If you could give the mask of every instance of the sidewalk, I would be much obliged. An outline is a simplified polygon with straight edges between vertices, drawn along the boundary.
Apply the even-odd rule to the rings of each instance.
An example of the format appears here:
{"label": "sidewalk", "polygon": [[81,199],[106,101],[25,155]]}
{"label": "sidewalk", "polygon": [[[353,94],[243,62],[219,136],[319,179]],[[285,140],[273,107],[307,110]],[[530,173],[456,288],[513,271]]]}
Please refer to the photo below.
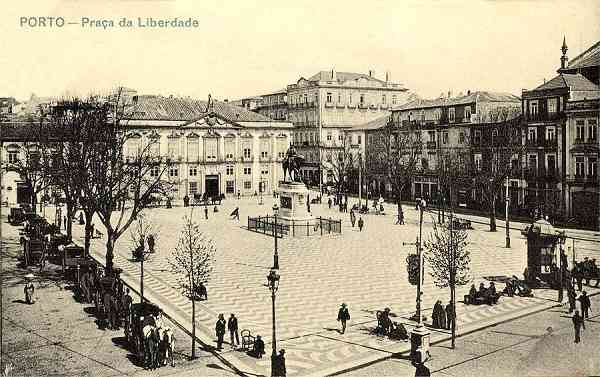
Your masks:
{"label": "sidewalk", "polygon": [[[191,351],[190,338],[174,325],[166,322],[175,331],[176,343],[175,367],[166,366],[150,372],[137,365],[137,359],[125,348],[123,331],[99,330],[92,305],[77,302],[72,291],[72,283],[64,280],[58,266],[47,264],[45,270],[40,273],[38,268],[23,269],[17,265],[21,248],[17,238],[19,227],[10,226],[2,217],[3,238],[1,254],[2,260],[2,332],[2,359],[0,371],[10,370],[9,376],[51,376],[62,375],[85,376],[187,376],[196,375],[221,377],[236,375],[212,354],[197,348],[198,360],[188,361]],[[35,303],[31,306],[24,303],[23,276],[31,272],[35,275]],[[137,301],[139,297],[132,296]]]}
{"label": "sidewalk", "polygon": [[[455,349],[450,349],[451,343],[447,341],[436,344],[430,350],[432,357],[427,365],[433,376],[446,377],[495,376],[581,376],[600,375],[600,314],[597,313],[600,306],[600,295],[592,296],[592,316],[586,323],[586,330],[582,330],[582,342],[574,345],[574,333],[571,317],[566,309],[557,307],[515,320],[494,326],[481,331],[457,339]],[[377,376],[381,377],[392,376],[399,377],[415,375],[415,369],[405,355],[398,355],[378,363],[343,373],[347,377]]]}

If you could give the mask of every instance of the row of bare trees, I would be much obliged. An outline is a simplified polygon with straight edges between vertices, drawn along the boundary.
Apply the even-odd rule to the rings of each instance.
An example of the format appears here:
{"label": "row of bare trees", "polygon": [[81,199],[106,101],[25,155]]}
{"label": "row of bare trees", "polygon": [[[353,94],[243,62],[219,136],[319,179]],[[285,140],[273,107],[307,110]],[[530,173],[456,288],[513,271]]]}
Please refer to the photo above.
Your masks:
{"label": "row of bare trees", "polygon": [[86,222],[85,251],[89,253],[93,216],[97,216],[106,230],[106,268],[112,270],[115,244],[149,203],[153,195],[163,193],[170,187],[168,181],[163,179],[170,164],[169,160],[154,156],[150,151],[153,140],[149,139],[147,143],[137,143],[135,152],[124,156],[128,143],[134,137],[127,124],[133,108],[119,91],[111,96],[66,99],[43,111],[20,130],[24,135],[21,142],[13,143],[19,147],[17,161],[7,161],[3,169],[16,172],[29,188],[31,195],[31,203],[34,208],[39,194],[51,188],[60,195],[66,205],[67,235],[72,238],[72,220],[78,209],[84,212]]}

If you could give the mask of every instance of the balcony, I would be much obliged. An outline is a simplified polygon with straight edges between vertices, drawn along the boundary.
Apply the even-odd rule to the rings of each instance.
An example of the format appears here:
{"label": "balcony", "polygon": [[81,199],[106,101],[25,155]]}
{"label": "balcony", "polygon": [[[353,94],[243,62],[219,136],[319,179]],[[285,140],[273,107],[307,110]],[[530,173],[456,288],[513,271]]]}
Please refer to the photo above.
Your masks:
{"label": "balcony", "polygon": [[426,144],[426,148],[429,149],[436,149],[436,145],[437,145],[436,141],[427,141]]}
{"label": "balcony", "polygon": [[536,122],[553,121],[561,119],[563,117],[563,113],[553,112],[551,113],[532,113],[534,114],[527,113],[525,116],[525,120],[529,122]]}
{"label": "balcony", "polygon": [[347,106],[344,104],[339,102],[337,103],[336,103],[335,107],[338,108],[344,108]]}
{"label": "balcony", "polygon": [[324,102],[326,103],[324,104],[326,108],[333,108],[335,106],[333,102],[326,101],[328,102]]}
{"label": "balcony", "polygon": [[241,157],[240,160],[242,162],[252,162],[254,161],[254,157],[252,156],[248,157]]}
{"label": "balcony", "polygon": [[368,105],[364,103],[360,103],[359,105],[358,103],[358,108],[363,109],[367,109],[368,107]]}
{"label": "balcony", "polygon": [[596,175],[573,175],[575,176],[571,176],[567,177],[567,181],[572,184],[592,184],[596,183],[597,184],[599,183],[598,176]]}

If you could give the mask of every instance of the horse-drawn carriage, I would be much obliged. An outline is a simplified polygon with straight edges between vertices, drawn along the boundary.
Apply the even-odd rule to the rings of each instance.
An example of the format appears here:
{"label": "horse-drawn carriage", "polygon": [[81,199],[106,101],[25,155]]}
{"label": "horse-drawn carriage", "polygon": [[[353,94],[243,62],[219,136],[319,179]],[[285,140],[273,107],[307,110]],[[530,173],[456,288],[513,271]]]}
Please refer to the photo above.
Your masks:
{"label": "horse-drawn carriage", "polygon": [[27,236],[25,236],[23,240],[23,261],[25,266],[38,265],[42,268],[44,267],[46,258],[45,253],[45,244],[43,240],[44,239]]}
{"label": "horse-drawn carriage", "polygon": [[454,229],[460,229],[464,230],[473,229],[472,225],[470,220],[457,217],[452,218],[452,225]]}
{"label": "horse-drawn carriage", "polygon": [[167,361],[174,367],[174,344],[175,340],[172,329],[163,326],[161,318],[161,310],[157,305],[147,302],[142,303],[136,303],[131,306],[131,332],[126,331],[125,334],[132,351],[143,363],[146,368],[150,369],[154,369],[161,365],[166,365]]}
{"label": "horse-drawn carriage", "polygon": [[59,259],[61,255],[59,247],[66,245],[70,243],[70,241],[66,234],[60,233],[54,233],[46,235],[46,251],[48,258],[52,258]]}
{"label": "horse-drawn carriage", "polygon": [[8,222],[12,225],[20,225],[24,220],[25,222],[25,209],[21,207],[13,207],[11,208],[10,209],[10,213],[8,216]]}
{"label": "horse-drawn carriage", "polygon": [[58,248],[61,255],[61,260],[62,270],[63,274],[67,274],[76,269],[78,265],[82,265],[84,263],[83,260],[87,259],[84,255],[84,248],[73,243],[68,243],[70,244],[59,246]]}
{"label": "horse-drawn carriage", "polygon": [[[120,277],[121,269],[116,268],[102,277],[97,273],[94,301],[97,315],[100,322],[110,325],[111,328],[118,329],[120,325],[121,304],[123,295],[123,285]],[[97,268],[96,271],[101,272]]]}
{"label": "horse-drawn carriage", "polygon": [[205,192],[204,194],[194,193],[193,198],[191,205],[193,206],[214,205],[220,205],[225,196],[224,194],[220,194],[215,196],[210,196]]}

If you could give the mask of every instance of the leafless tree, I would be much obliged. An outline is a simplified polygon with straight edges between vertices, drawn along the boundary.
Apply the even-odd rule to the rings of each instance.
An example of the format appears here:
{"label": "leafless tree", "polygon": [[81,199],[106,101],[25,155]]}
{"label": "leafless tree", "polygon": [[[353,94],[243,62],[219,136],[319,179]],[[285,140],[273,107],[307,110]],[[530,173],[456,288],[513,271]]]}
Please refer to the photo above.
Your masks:
{"label": "leafless tree", "polygon": [[441,223],[445,221],[444,206],[440,199],[446,200],[447,195],[447,204],[451,211],[455,201],[454,197],[458,191],[458,186],[465,183],[470,180],[468,175],[470,162],[469,149],[465,147],[457,146],[449,147],[437,147],[437,160],[435,166],[435,170],[438,181],[438,190],[439,194],[437,206],[441,209],[441,215],[438,210],[438,222]]}
{"label": "leafless tree", "polygon": [[409,189],[418,170],[423,146],[421,135],[421,131],[410,122],[406,122],[402,124],[391,121],[387,125],[378,132],[373,135],[373,142],[369,149],[367,158],[368,170],[384,178],[391,188],[398,205],[398,212],[401,212],[401,201],[404,190]]}
{"label": "leafless tree", "polygon": [[195,317],[196,313],[195,306],[195,298],[197,291],[197,287],[209,281],[213,266],[216,249],[212,241],[203,234],[200,230],[199,224],[193,220],[192,216],[193,212],[188,216],[184,217],[184,221],[183,228],[180,234],[177,246],[172,253],[169,263],[171,267],[171,271],[177,276],[178,285],[184,295],[188,297],[192,300],[192,358],[195,358]]}
{"label": "leafless tree", "polygon": [[[84,197],[95,200],[96,212],[106,230],[106,265],[109,270],[113,268],[114,248],[117,241],[137,217],[148,205],[153,194],[168,192],[171,185],[162,178],[170,165],[170,159],[163,159],[152,152],[152,146],[156,141],[150,139],[146,142],[142,142],[140,137],[129,128],[127,120],[133,108],[119,92],[104,103],[107,110],[105,122],[99,122],[99,131],[94,142],[84,189]],[[127,143],[131,140],[136,140],[135,144]]]}
{"label": "leafless tree", "polygon": [[480,139],[471,134],[471,147],[475,154],[479,154],[480,160],[474,156],[471,162],[470,170],[473,176],[473,184],[479,191],[489,211],[490,221],[490,231],[496,231],[496,203],[507,176],[513,175],[517,173],[523,157],[524,149],[520,125],[521,117],[514,111],[508,108],[501,108],[491,113],[491,123],[481,125]]}
{"label": "leafless tree", "polygon": [[346,133],[342,136],[341,144],[335,148],[323,148],[321,166],[325,172],[330,172],[329,176],[336,189],[336,194],[341,195],[347,187],[349,177],[357,164],[357,157],[351,147],[351,136]]}
{"label": "leafless tree", "polygon": [[140,213],[130,230],[130,239],[132,250],[132,254],[134,258],[138,257],[140,264],[140,291],[141,301],[144,302],[144,262],[151,253],[155,252],[155,246],[158,241],[160,232],[153,222],[147,220],[143,213]]}

